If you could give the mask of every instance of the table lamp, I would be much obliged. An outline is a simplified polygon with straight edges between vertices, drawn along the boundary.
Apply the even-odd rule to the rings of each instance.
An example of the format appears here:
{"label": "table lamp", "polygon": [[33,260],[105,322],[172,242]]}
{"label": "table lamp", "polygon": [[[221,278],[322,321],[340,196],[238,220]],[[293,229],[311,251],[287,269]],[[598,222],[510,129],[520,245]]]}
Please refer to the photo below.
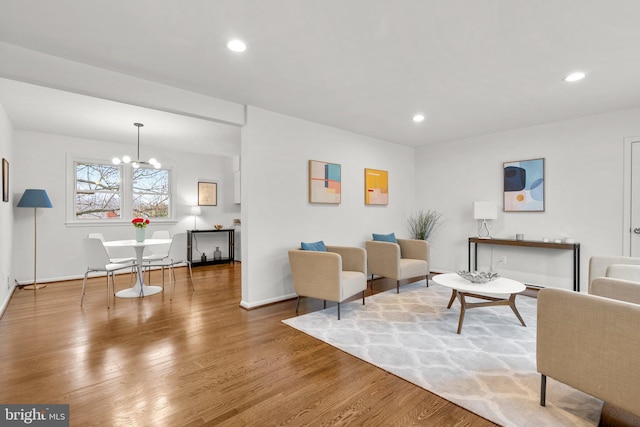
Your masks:
{"label": "table lamp", "polygon": [[201,208],[198,206],[192,206],[191,209],[190,213],[194,216],[194,230],[197,230],[197,216],[201,215]]}
{"label": "table lamp", "polygon": [[36,208],[52,208],[52,204],[45,190],[41,189],[26,189],[17,205],[20,208],[34,208],[34,278],[33,285],[25,286],[22,288],[35,290],[46,287],[46,285],[38,285],[36,276],[37,256],[37,215]]}
{"label": "table lamp", "polygon": [[491,239],[490,230],[489,232],[487,221],[489,219],[497,219],[497,207],[496,203],[487,201],[475,201],[474,204],[474,219],[479,220],[481,219],[482,221],[478,231],[478,237],[482,239]]}

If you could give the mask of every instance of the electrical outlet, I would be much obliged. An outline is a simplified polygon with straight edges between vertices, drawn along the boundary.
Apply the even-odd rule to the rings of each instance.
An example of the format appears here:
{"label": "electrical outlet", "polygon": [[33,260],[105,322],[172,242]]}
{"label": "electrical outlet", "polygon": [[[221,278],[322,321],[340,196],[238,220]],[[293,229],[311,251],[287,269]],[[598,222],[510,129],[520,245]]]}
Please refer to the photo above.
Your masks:
{"label": "electrical outlet", "polygon": [[507,262],[507,257],[505,256],[500,256],[498,260],[498,263],[506,264]]}

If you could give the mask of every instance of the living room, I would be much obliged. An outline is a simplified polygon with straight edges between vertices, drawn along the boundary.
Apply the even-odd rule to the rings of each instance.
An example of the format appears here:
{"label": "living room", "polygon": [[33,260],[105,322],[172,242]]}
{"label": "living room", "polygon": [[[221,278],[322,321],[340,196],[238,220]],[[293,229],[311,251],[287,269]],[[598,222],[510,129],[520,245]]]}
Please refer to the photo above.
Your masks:
{"label": "living room", "polygon": [[[636,14],[608,11],[607,19],[591,14],[584,24],[605,41],[573,57],[535,55],[535,81],[523,80],[519,98],[497,91],[495,96],[472,102],[475,86],[469,83],[440,105],[456,112],[446,118],[458,132],[454,138],[431,137],[427,127],[439,104],[422,103],[430,106],[425,123],[412,123],[413,105],[406,105],[406,129],[390,139],[357,132],[348,126],[359,114],[344,119],[344,127],[324,123],[322,114],[307,119],[250,103],[200,94],[212,108],[207,112],[183,89],[154,83],[163,96],[143,91],[152,84],[130,75],[89,65],[20,43],[20,33],[0,36],[0,77],[151,108],[225,123],[238,129],[238,154],[241,159],[242,204],[232,202],[232,154],[196,154],[177,149],[153,147],[154,156],[172,161],[179,178],[176,190],[179,197],[173,229],[190,230],[194,221],[188,210],[195,202],[197,180],[205,177],[220,182],[221,206],[208,212],[206,222],[227,224],[238,216],[242,222],[242,307],[249,309],[295,297],[286,252],[304,241],[322,240],[333,245],[362,246],[372,233],[391,233],[408,237],[405,218],[420,208],[441,211],[444,221],[431,240],[431,271],[447,272],[467,268],[467,238],[477,234],[478,222],[473,216],[473,201],[494,201],[499,208],[498,217],[490,222],[492,236],[512,238],[519,232],[529,239],[575,239],[582,247],[581,290],[586,293],[587,261],[593,255],[628,255],[627,189],[630,144],[640,140],[637,86],[619,87],[634,81],[639,67],[632,59],[636,50],[625,31],[638,31],[627,19]],[[0,150],[10,165],[10,203],[0,203],[0,283],[0,299],[3,310],[9,302],[16,281],[28,284],[33,277],[33,211],[15,207],[26,188],[46,188],[55,208],[38,210],[38,281],[81,277],[85,269],[79,243],[89,229],[66,226],[68,157],[92,155],[108,159],[123,152],[126,144],[33,130],[34,124],[14,123],[0,95]],[[496,249],[483,254],[479,265],[497,268],[503,275],[532,284],[571,289],[570,254]],[[502,212],[504,162],[545,158],[545,212]],[[308,161],[313,159],[342,165],[342,203],[336,206],[308,204]],[[383,207],[363,205],[364,168],[383,169],[389,171],[389,204]],[[117,239],[134,234],[129,223],[103,228]],[[543,91],[568,102],[557,107],[534,103]],[[562,79],[576,67],[586,67],[587,79],[570,84]],[[532,115],[546,108],[552,118],[540,122],[525,120],[518,108]],[[486,91],[496,88],[502,72],[489,79],[495,68],[485,70]],[[561,32],[560,19],[547,24],[557,30],[536,47],[541,50]],[[384,99],[388,92],[412,92],[395,81],[375,99]],[[503,44],[484,46],[486,56],[501,56]],[[278,95],[309,100],[291,88]],[[131,144],[135,141],[134,119],[121,124],[131,132]],[[503,106],[500,117],[484,112],[495,104]],[[350,105],[350,98],[336,95],[335,105]],[[607,82],[619,97],[617,101],[602,89]],[[607,32],[597,25],[600,20],[620,30]],[[417,135],[429,144],[402,143]],[[521,14],[511,11],[520,25],[527,21]],[[144,127],[141,134],[142,148],[148,149]],[[507,264],[497,264],[498,256],[507,256]],[[573,24],[567,30],[577,34],[579,25]],[[563,11],[564,19],[571,20],[571,10]],[[228,67],[238,67],[236,58]],[[138,85],[140,91],[125,91]],[[534,43],[526,41],[523,51]]]}

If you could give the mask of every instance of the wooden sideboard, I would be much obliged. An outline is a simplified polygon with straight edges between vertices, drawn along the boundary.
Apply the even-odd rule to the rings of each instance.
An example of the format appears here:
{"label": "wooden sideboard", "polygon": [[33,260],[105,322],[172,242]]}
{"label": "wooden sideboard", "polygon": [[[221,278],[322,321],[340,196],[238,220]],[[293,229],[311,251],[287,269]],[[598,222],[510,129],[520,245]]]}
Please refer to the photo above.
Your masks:
{"label": "wooden sideboard", "polygon": [[[561,243],[537,241],[502,239],[490,238],[492,239],[485,239],[471,236],[468,240],[468,268],[471,272],[477,269],[477,261],[478,245],[499,245],[506,246],[527,247],[541,249],[573,250],[573,290],[579,292],[580,290],[580,243]],[[474,253],[473,262],[473,270],[472,269],[472,252]],[[471,249],[473,244],[475,251]]]}

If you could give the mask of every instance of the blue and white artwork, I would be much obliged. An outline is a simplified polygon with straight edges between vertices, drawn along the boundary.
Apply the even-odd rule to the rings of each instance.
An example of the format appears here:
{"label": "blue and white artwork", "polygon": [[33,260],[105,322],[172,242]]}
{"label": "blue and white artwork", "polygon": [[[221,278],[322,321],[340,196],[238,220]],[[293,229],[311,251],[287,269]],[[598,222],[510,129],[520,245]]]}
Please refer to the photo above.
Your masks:
{"label": "blue and white artwork", "polygon": [[545,210],[544,203],[544,158],[504,163],[504,212],[542,212]]}

